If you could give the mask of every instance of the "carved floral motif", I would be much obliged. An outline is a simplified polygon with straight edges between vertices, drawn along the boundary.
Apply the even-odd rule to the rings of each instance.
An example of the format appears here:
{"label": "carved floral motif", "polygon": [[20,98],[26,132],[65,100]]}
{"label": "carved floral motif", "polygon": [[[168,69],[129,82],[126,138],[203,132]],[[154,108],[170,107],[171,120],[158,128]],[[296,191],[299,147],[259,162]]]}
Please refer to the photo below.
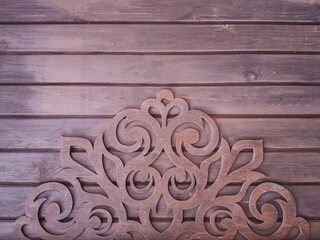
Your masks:
{"label": "carved floral motif", "polygon": [[[64,239],[133,239],[232,239],[236,237],[250,239],[285,239],[294,230],[298,230],[294,239],[307,239],[309,232],[308,222],[297,216],[295,200],[288,190],[278,184],[261,181],[267,177],[257,170],[263,160],[263,140],[243,140],[236,142],[231,148],[224,138],[220,137],[217,125],[211,117],[201,111],[189,110],[188,104],[183,99],[174,97],[170,90],[161,90],[154,99],[149,99],[143,102],[140,109],[127,109],[117,114],[112,121],[107,133],[99,136],[93,144],[85,138],[73,137],[62,137],[61,158],[65,167],[57,176],[58,181],[43,184],[37,187],[26,203],[26,216],[22,216],[16,221],[15,230],[18,238]],[[241,166],[237,165],[237,160],[240,154],[248,150],[252,152],[251,159]],[[80,147],[87,154],[87,161],[80,161],[75,154],[74,147]],[[158,168],[162,154],[169,162],[169,167],[163,171]],[[261,202],[264,196],[272,193],[274,198],[271,202]]]}

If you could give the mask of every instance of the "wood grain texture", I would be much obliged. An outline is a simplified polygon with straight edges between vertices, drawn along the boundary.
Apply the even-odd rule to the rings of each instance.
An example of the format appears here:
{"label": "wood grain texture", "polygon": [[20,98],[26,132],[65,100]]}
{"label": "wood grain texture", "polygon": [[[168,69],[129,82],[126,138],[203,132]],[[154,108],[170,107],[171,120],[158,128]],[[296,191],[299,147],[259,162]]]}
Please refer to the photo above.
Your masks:
{"label": "wood grain texture", "polygon": [[[14,234],[14,228],[13,221],[5,220],[1,221],[0,222],[0,237],[1,239],[10,240],[16,240],[16,238]],[[314,220],[309,220],[308,222],[310,226],[310,233],[309,240],[318,240],[318,239],[320,235],[320,221]]]}
{"label": "wood grain texture", "polygon": [[[0,214],[1,218],[6,219],[14,219],[24,215],[25,207],[25,203],[27,198],[36,187],[7,186],[2,186],[0,189]],[[298,215],[305,218],[310,219],[319,218],[320,214],[320,210],[318,206],[318,202],[320,201],[320,196],[313,193],[320,191],[320,185],[312,185],[308,186],[302,185],[284,185],[284,187],[288,189],[297,200],[298,198],[297,205]],[[232,194],[236,192],[240,188],[236,187],[228,187],[224,192],[227,194]],[[88,191],[93,192],[99,192],[99,190],[92,186],[88,188]],[[243,204],[248,204],[245,200]],[[79,205],[74,208],[76,209],[79,208]],[[6,207],[10,205],[10,208]]]}
{"label": "wood grain texture", "polygon": [[154,84],[163,85],[167,84],[182,85],[186,84],[190,85],[205,84],[253,83],[255,84],[262,83],[266,84],[295,83],[316,84],[320,84],[320,73],[318,69],[320,65],[320,55],[260,55],[256,54],[226,55],[216,54],[214,55],[0,55],[0,84],[22,84],[73,83],[126,84]]}
{"label": "wood grain texture", "polygon": [[201,52],[232,52],[236,51],[247,52],[255,52],[259,51],[270,52],[320,52],[320,25],[262,25],[236,25],[232,24],[210,25],[150,25],[136,24],[126,25],[120,24],[100,25],[94,24],[78,25],[64,24],[62,25],[0,25],[0,51],[4,53],[25,52],[63,52],[67,53],[80,52],[118,53],[121,52],[144,53],[167,53],[182,52],[186,53]]}
{"label": "wood grain texture", "polygon": [[174,1],[157,1],[135,0],[110,1],[96,0],[65,1],[57,0],[44,1],[28,0],[18,0],[14,1],[6,0],[1,0],[0,17],[0,22],[82,22],[124,22],[137,21],[160,22],[172,21],[179,22],[198,22],[207,21],[211,22],[228,21],[248,21],[305,22],[319,22],[319,2],[316,0],[270,0],[265,2],[250,0],[233,1],[215,0],[207,0],[199,2],[190,0]]}
{"label": "wood grain texture", "polygon": [[[58,152],[2,152],[0,155],[0,184],[17,184],[21,183],[26,184],[37,184],[45,182],[52,181],[59,172],[64,168]],[[270,181],[280,183],[320,183],[320,171],[319,152],[265,152],[264,157],[263,164],[259,167],[259,171],[265,174]],[[74,153],[74,158],[84,166],[90,166],[86,153],[80,152],[75,154]],[[240,165],[244,164],[253,157],[251,153],[242,153],[237,159],[237,163]],[[164,156],[160,156],[159,161],[163,162],[159,167],[166,169],[170,167]],[[115,170],[114,166],[111,166],[109,172],[112,179],[115,179]],[[117,156],[121,156],[121,154],[117,152],[111,152]],[[219,170],[217,165],[216,169],[211,171]],[[211,182],[215,179],[208,179]]]}
{"label": "wood grain texture", "polygon": [[[222,136],[232,144],[242,139],[264,139],[264,161],[258,170],[267,175],[269,180],[283,184],[291,191],[297,203],[298,215],[306,218],[310,226],[310,239],[320,239],[320,153],[320,24],[320,2],[316,0],[271,0],[267,1],[245,0],[206,0],[200,1],[187,0],[169,1],[124,0],[116,1],[90,0],[14,0],[0,0],[0,239],[15,239],[13,225],[14,220],[24,214],[26,199],[38,184],[51,181],[63,168],[59,153],[61,136],[84,137],[93,140],[108,129],[112,117],[118,112],[127,108],[137,108],[141,102],[163,88],[171,88],[176,95],[189,101],[191,108],[205,111],[216,120]],[[88,166],[87,155],[78,149],[74,156],[83,164]],[[243,164],[252,156],[250,152],[240,154],[238,164]],[[168,219],[152,219],[159,224],[167,224]],[[238,190],[238,186],[232,186],[225,191],[231,193]],[[92,183],[86,183],[89,190],[98,191]],[[164,161],[160,167],[165,168],[169,165]]]}
{"label": "wood grain texture", "polygon": [[[60,149],[60,140],[61,136],[81,136],[89,139],[92,141],[98,137],[101,133],[105,132],[110,124],[110,119],[81,118],[77,119],[54,119],[1,119],[0,124],[0,149],[10,149],[16,151],[26,149],[43,149],[47,151],[51,149],[56,151]],[[297,149],[318,149],[320,145],[320,118],[305,119],[293,118],[261,118],[253,119],[231,118],[214,118],[219,126],[222,135],[232,144],[241,139],[263,139],[265,148],[281,149],[286,148],[294,150]]]}
{"label": "wood grain texture", "polygon": [[[138,107],[137,103],[142,102],[146,97],[150,97],[164,87],[125,87],[103,86],[0,86],[0,115],[26,115],[30,116],[35,115],[76,115],[80,116],[87,115],[113,115],[120,111],[129,107],[134,108]],[[278,115],[293,114],[299,115],[312,114],[320,114],[320,86],[249,86],[238,86],[232,87],[217,86],[213,87],[177,87],[172,89],[175,93],[190,102],[190,108],[204,111],[209,114],[227,114],[235,115],[239,114],[246,115],[251,114]]]}
{"label": "wood grain texture", "polygon": [[8,220],[10,221],[0,221],[0,237],[1,239],[14,240],[16,239],[14,232],[14,221],[10,220],[12,221]]}

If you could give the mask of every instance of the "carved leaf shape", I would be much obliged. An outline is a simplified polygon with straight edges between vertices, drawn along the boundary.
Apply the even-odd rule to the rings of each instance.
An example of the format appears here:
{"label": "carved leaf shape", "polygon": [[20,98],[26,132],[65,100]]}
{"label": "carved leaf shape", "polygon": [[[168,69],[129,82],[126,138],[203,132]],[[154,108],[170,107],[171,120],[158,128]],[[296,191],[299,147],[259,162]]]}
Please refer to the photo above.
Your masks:
{"label": "carved leaf shape", "polygon": [[[91,159],[93,152],[93,147],[91,143],[88,139],[76,137],[62,137],[61,140],[61,150],[60,155],[65,167],[73,169],[77,174],[78,177],[83,176],[87,176],[89,175],[96,174],[95,169],[91,161]],[[73,152],[73,151],[75,147],[80,147],[80,149],[85,151],[85,153],[79,152],[76,156]],[[77,156],[77,158],[74,157]]]}
{"label": "carved leaf shape", "polygon": [[[62,137],[61,158],[66,168],[60,173],[60,177],[65,178],[71,178],[68,176],[71,176],[79,182],[82,189],[86,192],[92,192],[86,186],[87,183],[94,184],[100,188],[100,194],[108,196],[107,192],[113,191],[117,184],[115,180],[115,174],[110,172],[108,168],[110,165],[115,173],[118,172],[119,167],[122,167],[122,163],[120,159],[113,155],[108,151],[106,149],[103,142],[103,135],[101,135],[96,139],[94,147],[88,139],[73,137]],[[81,152],[81,158],[75,158],[74,147],[78,147],[85,152]]]}
{"label": "carved leaf shape", "polygon": [[253,152],[252,160],[250,162],[243,166],[233,171],[234,172],[240,172],[251,171],[257,168],[262,164],[263,158],[263,140],[240,140],[234,144],[231,150],[231,156],[233,165],[237,159],[237,158],[242,151],[247,150],[252,150]]}
{"label": "carved leaf shape", "polygon": [[95,142],[94,146],[94,150],[92,158],[92,162],[96,169],[97,174],[103,176],[105,180],[117,187],[119,183],[120,179],[117,179],[117,175],[121,175],[119,173],[123,168],[123,163],[120,158],[112,154],[108,151],[104,145],[103,138],[103,134],[99,136]]}
{"label": "carved leaf shape", "polygon": [[94,182],[90,182],[90,185],[87,184],[82,182],[82,181],[79,177],[78,179],[79,183],[82,190],[87,193],[92,194],[97,194],[102,195],[108,198],[110,198],[109,197],[105,190],[98,184]]}
{"label": "carved leaf shape", "polygon": [[157,204],[155,208],[151,209],[150,213],[150,217],[152,218],[156,218],[160,219],[162,218],[166,218],[167,221],[159,224],[157,221],[151,221],[152,226],[159,232],[161,233],[165,231],[165,230],[169,228],[173,220],[173,212],[171,208],[168,205],[163,195],[161,195]]}
{"label": "carved leaf shape", "polygon": [[[262,140],[240,140],[234,144],[231,150],[223,152],[224,170],[223,169],[224,174],[221,176],[219,185],[223,181],[222,187],[217,195],[223,195],[222,192],[224,192],[226,187],[232,183],[241,184],[237,187],[238,191],[227,197],[232,197],[232,201],[237,202],[242,200],[249,186],[254,182],[265,177],[262,173],[255,171],[262,163],[263,157],[263,144]],[[234,169],[231,167],[235,166],[241,152],[248,150],[250,150],[253,152],[252,159],[248,161],[246,160],[244,165],[237,167]]]}

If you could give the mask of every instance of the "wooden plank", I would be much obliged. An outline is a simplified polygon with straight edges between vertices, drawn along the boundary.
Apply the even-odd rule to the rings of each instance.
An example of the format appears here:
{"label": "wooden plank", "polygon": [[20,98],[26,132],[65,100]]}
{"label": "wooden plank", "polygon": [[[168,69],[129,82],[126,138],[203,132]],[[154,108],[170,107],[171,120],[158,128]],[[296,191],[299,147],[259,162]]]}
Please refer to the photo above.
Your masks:
{"label": "wooden plank", "polygon": [[198,84],[255,83],[320,83],[320,73],[318,69],[320,62],[320,55],[257,55],[253,54],[229,55],[224,55],[218,54],[216,55],[105,55],[0,55],[0,84],[27,83],[36,84],[55,83],[89,83],[118,84]]}
{"label": "wooden plank", "polygon": [[14,240],[16,239],[14,231],[14,221],[0,221],[0,239],[10,240]]}
{"label": "wooden plank", "polygon": [[77,22],[81,21],[90,22],[120,22],[137,21],[160,22],[172,21],[179,22],[198,22],[207,21],[211,22],[228,21],[267,21],[288,22],[292,21],[301,22],[319,22],[319,2],[316,0],[306,0],[302,1],[296,0],[287,1],[271,0],[267,2],[258,2],[254,0],[247,0],[228,2],[221,0],[207,0],[199,2],[190,0],[174,1],[156,1],[134,0],[117,1],[89,0],[71,0],[67,1],[55,0],[46,1],[26,0],[2,0],[0,11],[0,22]]}
{"label": "wooden plank", "polygon": [[[110,119],[81,118],[77,119],[67,118],[69,119],[0,119],[0,149],[9,149],[17,151],[19,149],[53,149],[58,150],[60,147],[60,139],[62,135],[67,136],[73,136],[85,137],[93,141],[96,138],[102,133],[106,132],[110,123]],[[319,149],[320,143],[320,118],[305,119],[293,118],[261,118],[253,119],[231,118],[215,118],[220,130],[221,136],[225,137],[231,144],[242,139],[263,139],[265,148],[281,149],[285,148],[292,149]]]}
{"label": "wooden plank", "polygon": [[[15,240],[16,238],[14,234],[14,222],[12,221],[0,221],[0,239],[11,240]],[[320,235],[320,221],[316,221],[316,220],[314,221],[308,221],[308,222],[310,226],[310,234],[308,239],[311,240],[318,240]]]}
{"label": "wooden plank", "polygon": [[15,183],[19,182],[30,183],[38,183],[52,180],[57,173],[63,169],[62,163],[60,159],[60,154],[57,152],[44,152],[40,153],[34,152],[28,153],[14,152],[8,153],[4,152],[0,152],[0,173],[1,171],[0,183]]}
{"label": "wooden plank", "polygon": [[[11,240],[15,240],[16,238],[14,232],[14,221],[0,221],[0,239]],[[308,222],[310,226],[310,234],[308,239],[311,240],[318,240],[320,235],[320,221],[315,220],[313,221],[308,221]]]}
{"label": "wooden plank", "polygon": [[114,53],[125,52],[143,53],[202,52],[231,52],[238,51],[253,52],[260,51],[273,52],[278,51],[282,52],[286,51],[295,52],[320,52],[320,25],[236,25],[232,24],[218,25],[196,25],[198,24],[184,25],[179,24],[171,25],[118,24],[103,25],[99,24],[55,25],[35,25],[0,25],[0,49],[3,53],[10,52],[84,52]]}
{"label": "wooden plank", "polygon": [[[107,86],[72,86],[0,86],[0,115],[26,115],[30,116],[35,115],[76,115],[80,116],[87,115],[113,115],[122,110],[129,108],[137,108],[146,98],[153,97],[164,87],[131,87],[127,86],[123,87]],[[272,115],[277,114],[283,115],[288,114],[298,115],[313,114],[311,115],[320,114],[320,86],[231,86],[227,87],[223,86],[214,86],[210,87],[173,87],[172,89],[176,97],[181,97],[188,101],[191,109],[196,109],[201,110],[209,114],[243,115],[256,114]]]}
{"label": "wooden plank", "polygon": [[[0,218],[17,218],[24,215],[25,208],[25,202],[27,198],[36,187],[7,186],[2,186],[0,189]],[[320,191],[320,185],[284,185],[293,195],[296,198],[298,215],[307,218],[320,218],[320,210],[318,204],[320,200],[320,196],[316,193]],[[226,195],[230,194],[234,194],[236,189],[239,190],[237,186],[234,190],[231,186],[224,191]],[[75,201],[75,210],[82,205],[79,201]],[[91,187],[93,192],[100,191],[92,189],[96,187]],[[249,203],[245,200],[243,203],[245,205]],[[64,201],[61,199],[62,203]],[[7,207],[10,206],[10,208]]]}
{"label": "wooden plank", "polygon": [[[63,168],[63,164],[60,159],[59,152],[0,152],[0,184],[9,184],[22,182],[25,184],[37,184],[44,182],[51,181]],[[264,155],[264,160],[262,164],[259,168],[259,171],[265,174],[270,181],[282,183],[320,183],[320,171],[319,152],[266,152]],[[80,152],[75,154],[75,159],[85,166],[89,165],[89,161],[86,154]],[[244,164],[252,159],[252,155],[249,153],[242,153],[237,160],[237,164],[241,165]],[[165,156],[162,155],[157,161],[161,162],[161,168],[166,169],[170,167],[165,160]],[[116,179],[114,168],[111,166],[109,172],[111,179]],[[122,155],[118,153],[114,153],[118,156]],[[214,179],[209,178],[209,181],[213,181]],[[216,170],[218,171],[218,166],[216,166]]]}

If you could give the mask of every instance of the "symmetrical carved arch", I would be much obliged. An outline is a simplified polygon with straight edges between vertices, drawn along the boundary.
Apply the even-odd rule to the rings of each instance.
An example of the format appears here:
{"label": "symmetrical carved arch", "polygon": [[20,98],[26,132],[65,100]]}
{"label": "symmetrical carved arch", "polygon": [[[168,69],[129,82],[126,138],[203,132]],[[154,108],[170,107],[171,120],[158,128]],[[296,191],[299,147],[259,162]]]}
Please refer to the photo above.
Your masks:
{"label": "symmetrical carved arch", "polygon": [[[99,136],[93,144],[87,139],[76,137],[62,137],[61,158],[65,167],[58,175],[56,181],[39,185],[31,195],[26,204],[26,215],[19,218],[15,224],[15,231],[18,238],[65,239],[220,239],[285,239],[296,230],[293,239],[307,239],[309,232],[309,225],[303,218],[297,217],[295,200],[289,191],[275,183],[265,182],[266,176],[257,170],[263,160],[263,140],[240,140],[230,147],[226,139],[220,137],[218,126],[212,118],[203,112],[189,109],[187,102],[180,98],[175,98],[170,90],[161,90],[154,99],[148,99],[142,103],[141,109],[127,109],[117,114],[112,121],[107,132]],[[238,155],[246,150],[252,151],[252,157],[242,166],[236,166]],[[79,147],[86,152],[87,162],[79,161],[74,154],[74,147]],[[271,192],[275,198],[272,202],[266,202],[261,205],[259,201]],[[230,192],[230,186],[236,190]],[[168,166],[163,169],[162,165]]]}

